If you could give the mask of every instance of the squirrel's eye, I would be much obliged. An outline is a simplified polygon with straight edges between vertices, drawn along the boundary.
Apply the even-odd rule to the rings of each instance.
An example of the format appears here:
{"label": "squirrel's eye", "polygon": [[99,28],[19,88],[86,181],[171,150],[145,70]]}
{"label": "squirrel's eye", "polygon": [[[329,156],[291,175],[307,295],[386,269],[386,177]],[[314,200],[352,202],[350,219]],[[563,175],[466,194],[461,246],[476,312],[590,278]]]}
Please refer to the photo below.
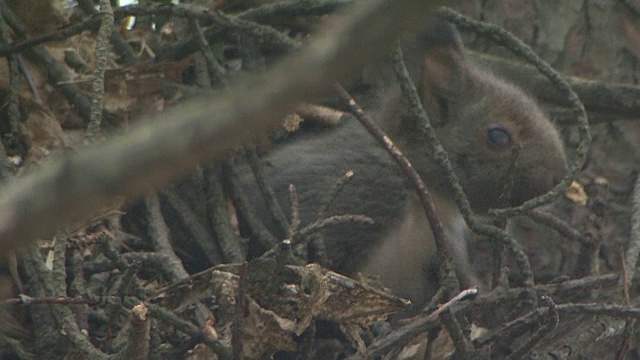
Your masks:
{"label": "squirrel's eye", "polygon": [[511,137],[509,133],[504,127],[497,125],[490,125],[487,130],[487,139],[489,143],[495,150],[500,151],[505,151],[511,148],[512,144]]}

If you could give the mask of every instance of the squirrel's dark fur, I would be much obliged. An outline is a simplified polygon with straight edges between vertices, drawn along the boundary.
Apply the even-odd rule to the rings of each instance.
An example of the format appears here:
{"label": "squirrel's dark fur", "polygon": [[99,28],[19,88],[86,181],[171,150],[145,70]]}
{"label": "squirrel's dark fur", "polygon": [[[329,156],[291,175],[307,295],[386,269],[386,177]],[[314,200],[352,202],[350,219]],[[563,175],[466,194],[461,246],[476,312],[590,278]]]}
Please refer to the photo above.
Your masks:
{"label": "squirrel's dark fur", "polygon": [[[277,149],[267,156],[267,168],[273,189],[279,196],[283,205],[288,206],[287,191],[289,184],[294,184],[297,189],[302,226],[312,221],[321,202],[338,178],[347,170],[353,170],[354,175],[330,207],[329,214],[364,214],[376,221],[374,225],[351,224],[329,227],[323,232],[328,256],[334,269],[350,275],[360,271],[380,276],[381,281],[398,295],[407,297],[418,303],[424,303],[435,290],[433,266],[436,252],[429,226],[413,189],[390,156],[356,120],[348,121],[335,129],[306,137]],[[450,159],[473,208],[481,213],[493,208],[515,205],[550,190],[565,174],[566,163],[564,149],[556,130],[532,99],[517,87],[470,63],[465,55],[457,32],[449,26],[438,25],[428,35],[420,37],[405,57],[413,56],[416,82],[425,108]],[[438,214],[449,233],[456,260],[459,264],[466,261],[466,247],[460,233],[464,226],[445,177],[432,158],[424,137],[410,116],[397,84],[389,91],[380,91],[378,109],[368,109],[406,155],[423,178],[434,197]]]}

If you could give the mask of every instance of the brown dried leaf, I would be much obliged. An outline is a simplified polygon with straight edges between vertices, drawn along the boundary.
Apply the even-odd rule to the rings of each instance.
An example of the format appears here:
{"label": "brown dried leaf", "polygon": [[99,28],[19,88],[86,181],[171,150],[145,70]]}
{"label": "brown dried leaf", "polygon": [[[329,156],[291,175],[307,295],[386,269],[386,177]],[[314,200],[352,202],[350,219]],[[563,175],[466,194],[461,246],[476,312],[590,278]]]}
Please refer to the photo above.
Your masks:
{"label": "brown dried leaf", "polygon": [[318,278],[321,284],[321,290],[325,292],[326,299],[313,310],[318,317],[344,324],[349,323],[363,326],[371,322],[384,320],[389,315],[407,308],[411,302],[392,295],[387,292],[364,281],[358,281],[323,268],[316,264],[309,264],[303,268]]}
{"label": "brown dried leaf", "polygon": [[565,197],[577,204],[584,206],[586,205],[588,200],[588,196],[585,191],[583,185],[574,180],[564,193]]}
{"label": "brown dried leaf", "polygon": [[282,317],[270,310],[264,309],[254,300],[250,297],[247,298],[248,310],[248,314],[243,321],[243,331],[242,336],[243,340],[242,355],[243,359],[257,359],[266,354],[270,354],[277,351],[291,351],[295,350],[296,346],[293,336],[295,332],[296,325],[294,321]]}
{"label": "brown dried leaf", "polygon": [[[243,318],[243,358],[252,359],[278,351],[295,349],[295,336],[301,335],[308,327],[313,319],[322,319],[336,322],[356,348],[363,348],[364,344],[359,335],[360,328],[371,322],[383,320],[389,315],[407,307],[409,303],[363,281],[357,281],[330,271],[316,264],[310,264],[303,267],[290,265],[280,268],[280,273],[276,272],[277,267],[273,259],[257,259],[249,263],[245,293],[248,308]],[[178,314],[194,303],[208,298],[215,300],[221,318],[216,319],[218,329],[224,328],[234,320],[236,309],[236,298],[238,294],[240,266],[228,265],[214,268],[162,290],[163,296],[170,292],[172,300],[181,299],[172,306]]]}

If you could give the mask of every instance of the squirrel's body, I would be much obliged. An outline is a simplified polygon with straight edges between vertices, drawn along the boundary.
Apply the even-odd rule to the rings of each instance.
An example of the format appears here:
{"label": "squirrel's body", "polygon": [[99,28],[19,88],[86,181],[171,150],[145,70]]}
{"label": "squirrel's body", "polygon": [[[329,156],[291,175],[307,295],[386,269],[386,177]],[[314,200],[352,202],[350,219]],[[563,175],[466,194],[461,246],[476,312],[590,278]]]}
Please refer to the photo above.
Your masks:
{"label": "squirrel's body", "polygon": [[[272,187],[280,197],[282,205],[287,205],[287,187],[293,183],[297,189],[302,226],[316,220],[316,212],[327,193],[344,172],[351,169],[355,174],[331,205],[327,215],[358,214],[369,216],[375,221],[375,225],[349,224],[327,227],[323,233],[328,257],[336,270],[351,275],[360,271],[378,275],[382,283],[399,295],[407,297],[420,304],[428,300],[435,289],[435,247],[429,225],[413,188],[392,158],[357,121],[352,120],[335,129],[301,139],[276,150],[267,157]],[[563,147],[556,130],[531,99],[519,89],[476,67],[467,61],[455,30],[423,41],[417,81],[423,105],[431,120],[473,208],[479,212],[517,204],[550,190],[564,175],[566,166]],[[431,191],[438,214],[449,235],[450,247],[458,264],[466,261],[466,246],[462,237],[464,226],[446,178],[432,157],[424,136],[412,118],[397,89],[380,96],[379,109],[368,109],[397,145],[404,151]]]}

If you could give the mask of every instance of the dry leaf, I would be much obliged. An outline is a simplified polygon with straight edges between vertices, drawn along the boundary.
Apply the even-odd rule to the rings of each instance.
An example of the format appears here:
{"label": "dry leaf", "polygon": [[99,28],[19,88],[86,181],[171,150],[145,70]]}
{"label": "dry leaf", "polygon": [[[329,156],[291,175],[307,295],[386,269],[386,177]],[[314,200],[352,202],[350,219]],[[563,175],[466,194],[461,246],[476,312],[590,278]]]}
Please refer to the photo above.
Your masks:
{"label": "dry leaf", "polygon": [[588,196],[585,191],[583,185],[574,180],[564,193],[565,197],[577,204],[584,206],[586,205],[588,200]]}

